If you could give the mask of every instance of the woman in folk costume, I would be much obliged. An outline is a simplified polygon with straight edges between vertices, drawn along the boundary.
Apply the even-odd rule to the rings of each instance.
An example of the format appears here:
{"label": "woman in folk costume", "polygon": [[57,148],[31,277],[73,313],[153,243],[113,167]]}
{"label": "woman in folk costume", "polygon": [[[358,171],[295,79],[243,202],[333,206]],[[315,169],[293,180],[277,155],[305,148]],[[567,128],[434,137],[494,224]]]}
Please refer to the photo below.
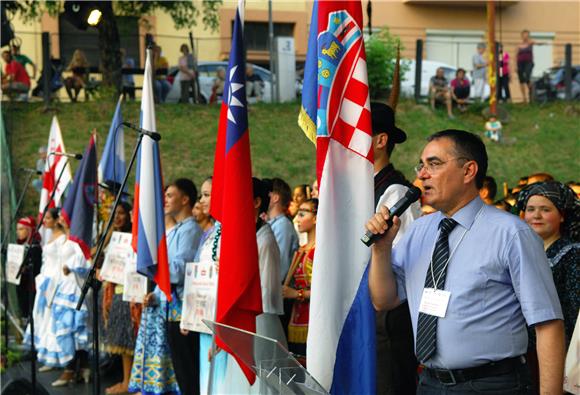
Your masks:
{"label": "woman in folk costume", "polygon": [[90,268],[90,264],[85,258],[84,254],[79,245],[68,238],[69,229],[67,222],[61,215],[59,221],[67,235],[67,239],[60,247],[58,254],[61,267],[61,273],[53,301],[51,318],[52,322],[51,335],[57,340],[52,344],[47,345],[46,364],[52,366],[65,367],[64,373],[51,385],[57,387],[67,385],[76,381],[78,375],[85,382],[89,381],[91,371],[88,367],[89,331],[88,321],[89,313],[86,300],[82,305],[81,309],[77,311],[76,306],[80,298],[82,286]]}
{"label": "woman in folk costume", "polygon": [[[44,218],[43,223],[44,228],[50,230],[51,239],[42,247],[42,265],[39,273],[36,277],[35,282],[37,292],[34,305],[35,348],[37,352],[37,358],[39,362],[45,365],[38,370],[42,372],[51,370],[52,363],[50,356],[47,352],[47,346],[51,341],[54,342],[50,330],[53,324],[51,317],[52,311],[51,306],[56,288],[61,276],[61,266],[59,256],[60,250],[66,239],[66,234],[64,228],[58,223],[59,211],[56,207],[48,210]],[[30,344],[30,328],[28,326],[25,341],[26,344]]]}
{"label": "woman in folk costume", "polygon": [[[177,381],[174,370],[167,338],[166,323],[168,315],[167,303],[143,304],[133,356],[133,364],[131,368],[128,392],[138,392],[143,395],[181,394]],[[165,222],[165,235],[169,234],[176,223],[175,219],[167,213],[164,218]],[[168,187],[163,190],[166,192]]]}
{"label": "woman in folk costume", "polygon": [[30,316],[31,312],[31,302],[33,303],[35,289],[34,282],[31,278],[31,271],[34,278],[40,273],[42,255],[42,250],[40,246],[40,235],[36,232],[36,220],[31,216],[19,218],[16,228],[17,242],[19,244],[26,245],[29,249],[27,262],[24,262],[20,279],[20,283],[17,287],[17,297],[21,317],[25,323]]}
{"label": "woman in folk costume", "polygon": [[284,298],[290,299],[294,300],[290,322],[288,326],[288,340],[289,350],[295,354],[302,356],[306,356],[306,344],[308,332],[310,288],[312,279],[312,267],[314,255],[316,238],[316,224],[318,205],[318,199],[310,199],[301,204],[297,214],[299,231],[307,233],[308,239],[307,244],[299,248],[295,255],[282,290]]}
{"label": "woman in folk costume", "polygon": [[[123,285],[105,282],[103,289],[102,317],[103,321],[103,349],[110,354],[121,356],[123,368],[123,381],[107,388],[105,394],[126,394],[128,390],[138,325],[142,305],[123,301]],[[112,230],[119,232],[131,232],[132,227],[131,220],[131,205],[126,202],[121,202],[115,213]]]}
{"label": "woman in folk costume", "polygon": [[[221,235],[221,226],[210,216],[210,211],[212,184],[212,177],[205,179],[201,187],[201,196],[199,201],[202,215],[205,219],[201,225],[203,233],[197,253],[194,262],[213,262],[217,274],[219,267],[218,261],[220,249]],[[205,333],[200,333],[200,371],[199,375],[200,379],[200,392],[203,394],[208,394],[209,378],[213,340],[212,335]],[[213,362],[214,366],[213,370],[212,393],[226,393],[223,387],[227,361],[227,353],[220,351],[213,354]]]}

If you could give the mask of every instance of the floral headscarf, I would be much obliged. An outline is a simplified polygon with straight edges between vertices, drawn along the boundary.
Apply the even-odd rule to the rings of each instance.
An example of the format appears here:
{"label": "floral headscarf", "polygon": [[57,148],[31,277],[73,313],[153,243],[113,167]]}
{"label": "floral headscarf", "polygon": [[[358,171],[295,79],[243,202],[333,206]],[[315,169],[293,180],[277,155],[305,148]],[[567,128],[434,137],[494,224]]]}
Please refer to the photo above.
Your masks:
{"label": "floral headscarf", "polygon": [[527,187],[518,193],[517,207],[520,211],[524,211],[531,196],[539,195],[545,197],[551,201],[562,214],[564,217],[564,222],[562,225],[561,233],[574,241],[579,241],[580,237],[580,201],[576,196],[572,189],[562,183],[555,181],[547,181],[532,184]]}

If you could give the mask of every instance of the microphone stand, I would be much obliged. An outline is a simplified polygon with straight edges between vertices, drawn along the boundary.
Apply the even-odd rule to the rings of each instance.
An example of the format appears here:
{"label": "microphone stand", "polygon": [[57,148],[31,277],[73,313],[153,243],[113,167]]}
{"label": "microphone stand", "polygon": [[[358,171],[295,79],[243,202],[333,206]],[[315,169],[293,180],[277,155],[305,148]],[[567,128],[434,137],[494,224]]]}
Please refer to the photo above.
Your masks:
{"label": "microphone stand", "polygon": [[99,259],[103,252],[106,236],[111,228],[114,220],[115,213],[119,204],[142,141],[144,134],[140,132],[131,158],[131,159],[126,171],[122,184],[118,190],[115,201],[110,213],[109,219],[105,228],[98,241],[96,253],[93,259],[93,263],[82,288],[80,297],[75,310],[80,310],[90,288],[93,290],[93,308],[94,312],[93,327],[93,368],[92,366],[94,380],[93,383],[93,394],[100,395],[99,351],[98,332],[98,299],[97,295],[101,285],[100,281],[96,279],[96,270]]}
{"label": "microphone stand", "polygon": [[[29,305],[30,313],[29,322],[30,326],[31,348],[31,378],[32,394],[36,395],[36,359],[37,359],[35,347],[34,334],[34,317],[33,313],[34,301],[35,298],[30,298]],[[61,179],[68,164],[69,163],[65,163],[61,170],[56,182],[54,188],[44,209],[33,234],[37,234],[42,224],[50,205],[54,200],[55,195]],[[17,279],[21,276],[26,268],[28,269],[29,279],[31,284],[34,284],[34,263],[32,262],[28,265],[28,260],[32,249],[30,245],[27,249],[23,259],[23,262],[16,276]]]}
{"label": "microphone stand", "polygon": [[[7,244],[12,228],[18,217],[26,192],[27,191],[31,180],[34,173],[29,172],[17,203],[13,216],[10,221],[10,225],[7,229],[1,244],[1,251],[6,259],[7,247]],[[3,315],[4,321],[3,325],[4,339],[5,344],[8,350],[8,304],[9,306],[8,297],[6,269],[6,260],[5,258],[2,267],[2,295],[4,306],[4,313]]]}

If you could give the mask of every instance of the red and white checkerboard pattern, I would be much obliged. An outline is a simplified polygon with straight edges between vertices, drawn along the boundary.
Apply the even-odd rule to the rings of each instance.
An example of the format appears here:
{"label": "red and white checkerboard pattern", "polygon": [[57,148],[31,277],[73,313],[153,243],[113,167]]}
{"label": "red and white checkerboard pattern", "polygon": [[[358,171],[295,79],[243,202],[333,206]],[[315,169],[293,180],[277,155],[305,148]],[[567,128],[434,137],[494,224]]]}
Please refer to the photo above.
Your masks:
{"label": "red and white checkerboard pattern", "polygon": [[366,62],[359,54],[358,59],[351,76],[348,80],[341,102],[338,118],[332,130],[331,137],[349,149],[372,161],[372,129],[370,107],[369,91],[367,79]]}

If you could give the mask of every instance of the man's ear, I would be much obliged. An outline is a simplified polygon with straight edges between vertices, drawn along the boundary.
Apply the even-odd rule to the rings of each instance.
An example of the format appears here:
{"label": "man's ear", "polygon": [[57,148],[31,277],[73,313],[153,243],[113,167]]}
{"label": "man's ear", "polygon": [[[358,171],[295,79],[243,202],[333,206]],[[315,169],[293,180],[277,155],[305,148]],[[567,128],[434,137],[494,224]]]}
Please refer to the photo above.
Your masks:
{"label": "man's ear", "polygon": [[381,133],[377,135],[376,136],[376,148],[379,149],[383,149],[387,146],[388,140],[388,134],[386,133]]}
{"label": "man's ear", "polygon": [[259,209],[262,203],[262,199],[260,197],[256,197],[255,199],[254,197],[254,207],[255,209]]}
{"label": "man's ear", "polygon": [[476,161],[469,161],[464,168],[465,170],[464,177],[464,181],[466,184],[469,183],[475,179],[477,175],[478,169],[478,165]]}

